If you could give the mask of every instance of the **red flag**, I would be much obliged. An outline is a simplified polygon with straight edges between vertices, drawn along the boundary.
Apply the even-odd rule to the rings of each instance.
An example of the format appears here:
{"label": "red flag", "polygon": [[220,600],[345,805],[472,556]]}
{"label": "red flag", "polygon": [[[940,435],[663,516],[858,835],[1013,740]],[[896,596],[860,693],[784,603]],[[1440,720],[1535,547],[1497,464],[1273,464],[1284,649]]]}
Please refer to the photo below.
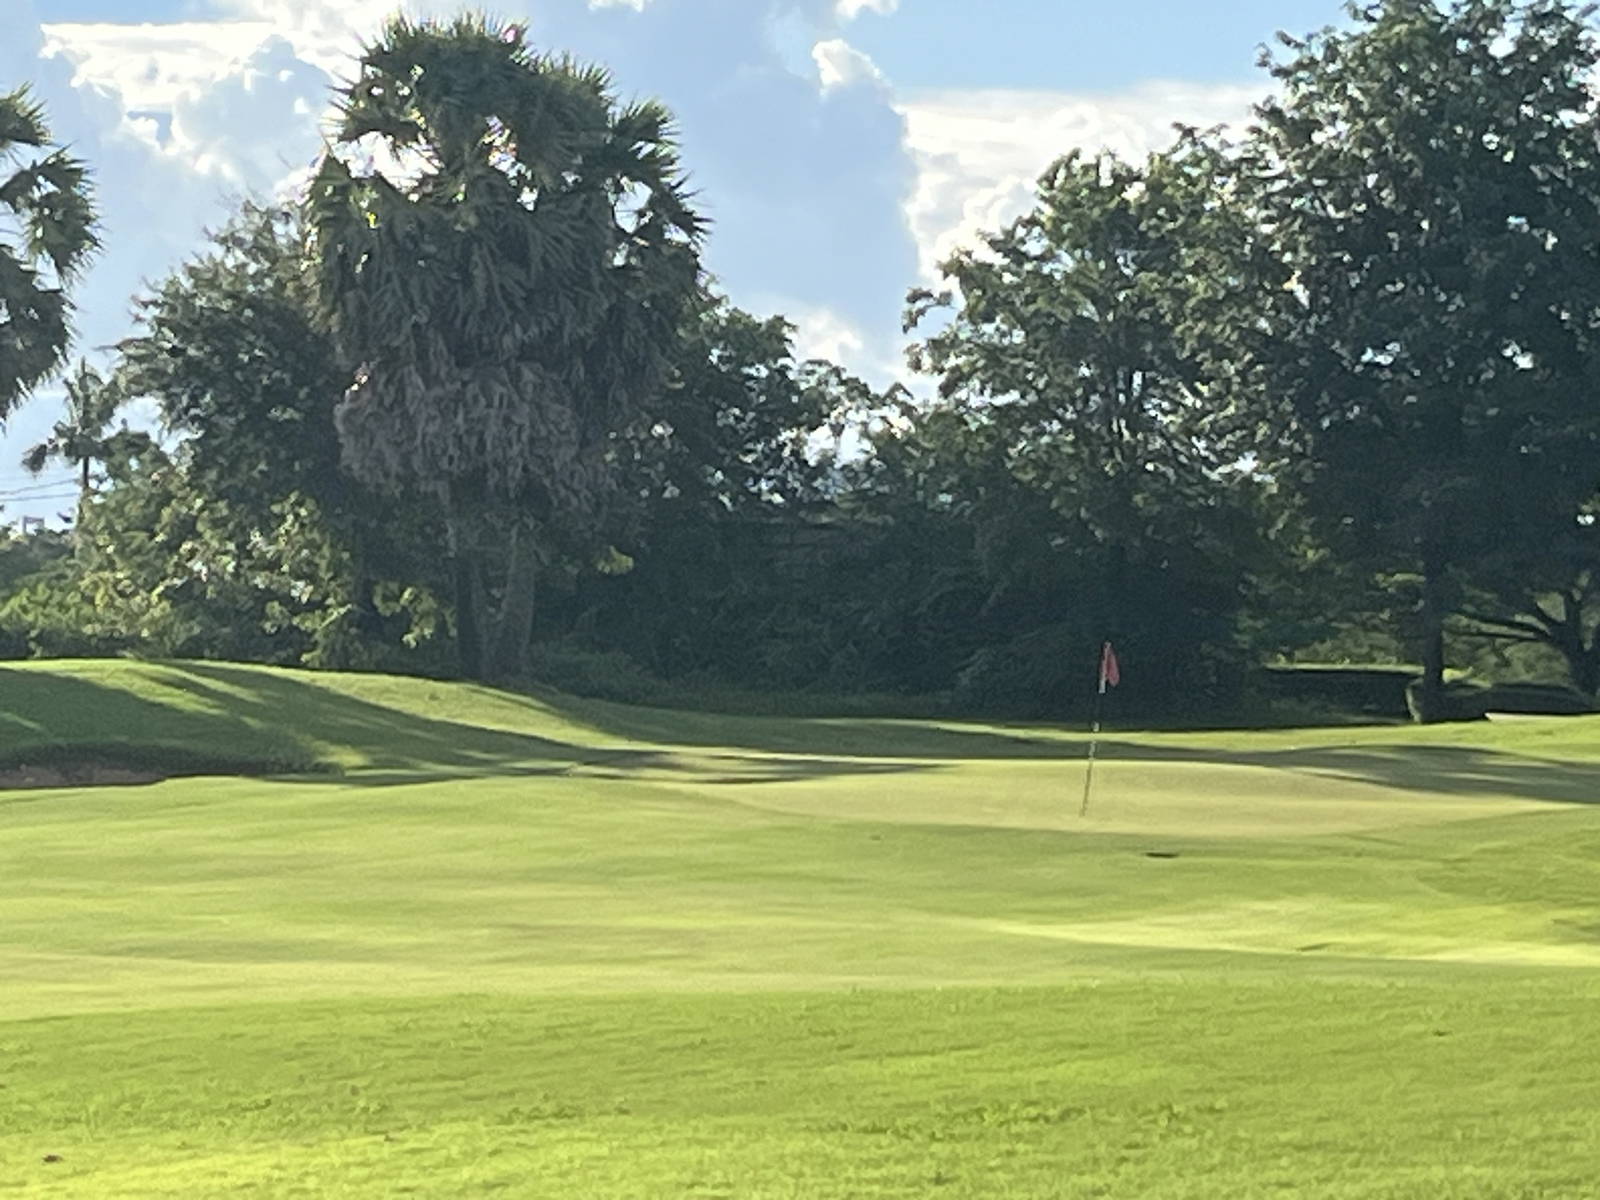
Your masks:
{"label": "red flag", "polygon": [[1120,668],[1118,660],[1110,642],[1105,642],[1103,646],[1099,675],[1099,684],[1101,692],[1105,691],[1108,686],[1114,687],[1120,685]]}

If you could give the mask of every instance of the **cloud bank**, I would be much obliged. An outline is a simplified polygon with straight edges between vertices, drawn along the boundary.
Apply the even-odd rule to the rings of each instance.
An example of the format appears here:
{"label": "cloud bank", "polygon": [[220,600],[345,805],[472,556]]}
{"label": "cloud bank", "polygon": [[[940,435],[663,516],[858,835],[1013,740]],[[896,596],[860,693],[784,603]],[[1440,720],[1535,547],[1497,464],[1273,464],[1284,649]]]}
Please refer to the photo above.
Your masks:
{"label": "cloud bank", "polygon": [[980,231],[993,230],[1025,212],[1035,193],[1035,181],[1056,159],[1071,149],[1107,150],[1134,160],[1172,143],[1176,122],[1207,128],[1218,125],[1241,126],[1264,91],[1258,86],[1207,87],[1174,82],[1151,82],[1122,93],[1101,95],[995,90],[927,93],[902,100],[898,108],[907,121],[907,147],[915,162],[917,183],[905,213],[919,250],[919,268],[924,278],[934,278],[938,263]]}

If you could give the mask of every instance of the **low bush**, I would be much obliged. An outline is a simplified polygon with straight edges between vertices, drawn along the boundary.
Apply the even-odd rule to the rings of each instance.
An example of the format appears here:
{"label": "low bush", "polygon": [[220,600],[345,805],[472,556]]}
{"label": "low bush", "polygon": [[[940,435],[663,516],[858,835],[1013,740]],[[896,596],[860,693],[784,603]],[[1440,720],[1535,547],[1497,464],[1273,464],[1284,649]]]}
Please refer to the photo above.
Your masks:
{"label": "low bush", "polygon": [[[1467,680],[1448,680],[1444,682],[1439,720],[1450,722],[1483,720],[1487,713],[1490,688],[1485,685]],[[1422,683],[1421,679],[1414,679],[1406,688],[1406,700],[1408,711],[1413,719],[1417,719]]]}
{"label": "low bush", "polygon": [[567,642],[541,642],[529,648],[530,681],[578,696],[629,704],[663,706],[673,703],[675,690],[670,684],[651,674],[625,653],[612,650],[598,650]]}
{"label": "low bush", "polygon": [[572,642],[536,643],[530,650],[530,682],[576,696],[620,703],[686,710],[768,716],[817,717],[935,717],[949,714],[949,697],[827,690],[742,687],[706,673],[668,680],[657,676],[620,651],[599,650]]}
{"label": "low bush", "polygon": [[1275,665],[1263,668],[1255,681],[1257,690],[1269,701],[1285,701],[1321,709],[1403,721],[1410,715],[1407,697],[1407,685],[1418,676],[1416,670],[1406,666],[1357,666]]}
{"label": "low bush", "polygon": [[1596,711],[1593,701],[1571,686],[1559,683],[1514,682],[1495,684],[1488,689],[1485,702],[1487,711],[1536,715],[1580,715]]}

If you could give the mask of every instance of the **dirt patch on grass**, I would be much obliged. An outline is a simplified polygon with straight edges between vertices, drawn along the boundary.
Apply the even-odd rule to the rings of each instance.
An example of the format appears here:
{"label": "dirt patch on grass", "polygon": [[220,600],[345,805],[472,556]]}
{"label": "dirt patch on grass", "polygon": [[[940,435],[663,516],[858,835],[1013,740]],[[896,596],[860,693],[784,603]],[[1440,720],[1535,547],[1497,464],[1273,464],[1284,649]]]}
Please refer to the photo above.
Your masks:
{"label": "dirt patch on grass", "polygon": [[0,770],[0,790],[11,790],[136,785],[155,783],[171,777],[171,773],[148,768],[86,762],[82,763],[63,763],[34,766],[22,764]]}

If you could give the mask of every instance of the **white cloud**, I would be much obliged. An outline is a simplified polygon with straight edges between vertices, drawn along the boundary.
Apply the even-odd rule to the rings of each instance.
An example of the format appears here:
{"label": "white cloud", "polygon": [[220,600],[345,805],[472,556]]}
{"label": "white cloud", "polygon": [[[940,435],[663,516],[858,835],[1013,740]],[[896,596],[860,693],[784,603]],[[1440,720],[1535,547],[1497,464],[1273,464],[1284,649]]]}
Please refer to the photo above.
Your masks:
{"label": "white cloud", "polygon": [[386,20],[399,9],[413,11],[417,5],[399,0],[217,0],[217,6],[237,14],[239,24],[264,24],[291,44],[299,58],[336,78],[349,77],[352,60],[366,40],[374,36]]}
{"label": "white cloud", "polygon": [[899,336],[888,337],[867,328],[834,306],[807,303],[795,297],[775,293],[758,292],[734,297],[740,306],[758,314],[779,313],[794,327],[792,343],[796,360],[822,359],[838,364],[877,388],[886,388],[905,374],[902,340]]}
{"label": "white cloud", "polygon": [[1010,90],[928,92],[903,99],[896,105],[906,120],[907,145],[917,165],[917,183],[904,211],[917,245],[922,276],[936,278],[938,263],[981,231],[994,230],[1023,213],[1033,201],[1037,179],[1050,164],[1069,150],[1110,150],[1127,158],[1140,158],[1172,141],[1175,122],[1203,127],[1241,122],[1263,94],[1259,86],[1208,86],[1154,81],[1123,92],[1098,95]]}
{"label": "white cloud", "polygon": [[58,57],[72,65],[77,83],[89,82],[118,92],[128,109],[169,111],[181,93],[213,82],[274,32],[272,24],[264,22],[194,22],[164,25],[57,24],[44,26],[43,54]]}
{"label": "white cloud", "polygon": [[790,305],[786,315],[795,327],[794,343],[796,356],[801,359],[820,358],[842,363],[857,363],[866,349],[866,340],[860,329],[836,312],[827,308],[800,308]]}
{"label": "white cloud", "polygon": [[171,109],[171,152],[185,159],[203,174],[213,175],[248,191],[261,192],[274,190],[288,174],[307,168],[319,149],[318,127],[332,97],[331,80],[323,71],[299,59],[286,39],[272,35],[208,84],[190,86],[177,96]]}
{"label": "white cloud", "polygon": [[899,0],[838,0],[835,11],[838,18],[846,22],[854,20],[864,11],[870,11],[882,15],[889,15],[897,11]]}
{"label": "white cloud", "polygon": [[831,39],[814,44],[812,54],[824,92],[865,84],[883,84],[883,77],[870,57],[855,49],[842,39]]}
{"label": "white cloud", "polygon": [[298,57],[291,45],[264,22],[193,22],[163,26],[54,25],[45,27],[44,54],[73,65],[73,86],[81,96],[98,95],[107,99],[93,124],[105,132],[119,128],[189,171],[237,193],[270,193],[292,172],[303,169],[318,147],[318,125],[331,97],[331,81],[325,73]]}

